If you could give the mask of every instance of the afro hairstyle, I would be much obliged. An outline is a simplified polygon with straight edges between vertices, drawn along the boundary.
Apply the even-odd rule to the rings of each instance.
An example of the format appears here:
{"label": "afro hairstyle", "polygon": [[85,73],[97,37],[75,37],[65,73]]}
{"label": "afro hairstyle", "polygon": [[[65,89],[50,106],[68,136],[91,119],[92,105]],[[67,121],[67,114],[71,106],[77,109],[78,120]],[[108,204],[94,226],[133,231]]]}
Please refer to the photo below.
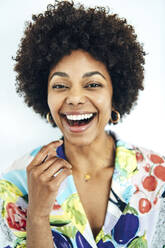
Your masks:
{"label": "afro hairstyle", "polygon": [[32,21],[27,22],[26,25],[23,38],[22,38],[15,58],[13,59],[16,61],[14,69],[17,73],[16,80],[16,90],[19,95],[24,97],[24,101],[28,106],[33,108],[35,112],[46,118],[46,115],[49,111],[47,100],[48,76],[52,67],[56,65],[65,55],[69,55],[74,50],[82,49],[87,52],[96,59],[104,63],[109,73],[112,80],[113,94],[112,104],[115,110],[119,112],[121,116],[129,114],[138,97],[139,91],[144,89],[143,85],[144,73],[145,53],[142,45],[137,41],[137,37],[133,26],[128,24],[126,19],[120,17],[116,14],[111,14],[109,7],[104,7],[86,8],[80,3],[76,4],[72,1],[61,1],[55,0],[55,4],[48,4],[46,12],[36,15],[32,15]]}

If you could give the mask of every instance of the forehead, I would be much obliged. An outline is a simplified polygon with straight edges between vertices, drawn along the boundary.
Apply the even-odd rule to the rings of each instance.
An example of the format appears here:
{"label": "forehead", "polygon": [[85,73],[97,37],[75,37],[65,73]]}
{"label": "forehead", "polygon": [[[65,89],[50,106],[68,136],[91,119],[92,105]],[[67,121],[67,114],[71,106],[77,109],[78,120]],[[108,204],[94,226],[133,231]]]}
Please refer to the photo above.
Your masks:
{"label": "forehead", "polygon": [[81,50],[77,50],[75,51],[71,51],[73,52],[69,55],[64,56],[51,70],[50,73],[50,77],[53,72],[64,72],[71,76],[81,76],[90,71],[97,71],[105,75],[105,77],[110,79],[110,76],[107,70],[105,64],[100,61],[97,60],[91,56],[88,52]]}

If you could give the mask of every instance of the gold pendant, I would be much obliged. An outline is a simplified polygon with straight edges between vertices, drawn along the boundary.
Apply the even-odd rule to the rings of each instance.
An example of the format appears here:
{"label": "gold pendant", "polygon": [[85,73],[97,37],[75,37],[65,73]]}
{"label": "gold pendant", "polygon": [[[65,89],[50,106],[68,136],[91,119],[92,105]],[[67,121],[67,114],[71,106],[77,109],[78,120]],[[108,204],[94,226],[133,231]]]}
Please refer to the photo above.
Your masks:
{"label": "gold pendant", "polygon": [[84,181],[86,182],[90,180],[91,179],[91,175],[89,174],[85,174],[84,177]]}

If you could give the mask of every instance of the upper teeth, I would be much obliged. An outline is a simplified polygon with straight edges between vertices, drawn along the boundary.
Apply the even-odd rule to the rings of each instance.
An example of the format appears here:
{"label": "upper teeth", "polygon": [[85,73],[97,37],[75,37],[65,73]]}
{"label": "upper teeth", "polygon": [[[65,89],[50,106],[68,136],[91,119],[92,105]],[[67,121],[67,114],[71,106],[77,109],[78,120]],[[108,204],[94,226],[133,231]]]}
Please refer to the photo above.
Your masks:
{"label": "upper teeth", "polygon": [[67,119],[72,120],[81,120],[91,118],[93,116],[92,112],[91,114],[87,114],[77,115],[66,115]]}

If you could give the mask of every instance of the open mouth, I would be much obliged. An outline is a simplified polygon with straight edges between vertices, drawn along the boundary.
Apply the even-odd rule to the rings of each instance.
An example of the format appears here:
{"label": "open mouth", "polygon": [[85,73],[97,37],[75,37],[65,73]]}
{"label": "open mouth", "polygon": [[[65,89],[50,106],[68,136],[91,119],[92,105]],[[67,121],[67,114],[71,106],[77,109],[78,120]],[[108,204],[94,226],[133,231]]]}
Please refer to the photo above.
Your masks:
{"label": "open mouth", "polygon": [[86,125],[92,121],[95,118],[96,114],[97,113],[90,113],[92,114],[77,115],[78,116],[74,115],[65,115],[63,114],[61,115],[65,120],[68,124],[70,126],[82,126]]}

